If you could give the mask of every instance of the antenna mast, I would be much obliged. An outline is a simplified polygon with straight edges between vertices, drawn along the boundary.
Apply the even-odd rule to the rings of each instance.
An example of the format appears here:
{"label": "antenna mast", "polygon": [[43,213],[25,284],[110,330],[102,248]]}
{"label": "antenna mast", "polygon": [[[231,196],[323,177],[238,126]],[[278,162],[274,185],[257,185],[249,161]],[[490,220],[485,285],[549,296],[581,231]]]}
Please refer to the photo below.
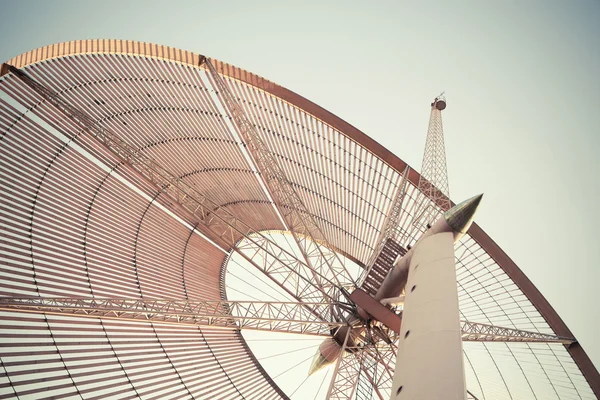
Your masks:
{"label": "antenna mast", "polygon": [[[446,100],[442,91],[431,104],[431,111],[418,189],[424,196],[416,201],[412,222],[409,226],[402,227],[401,219],[405,205],[406,186],[408,181],[409,167],[404,171],[398,184],[398,188],[371,258],[367,261],[365,269],[359,281],[360,285],[365,291],[373,296],[378,289],[398,255],[403,255],[421,231],[427,230],[425,226],[433,223],[441,213],[450,209],[449,190],[441,112],[446,108]],[[437,204],[440,208],[432,205]]]}
{"label": "antenna mast", "polygon": [[[415,220],[414,225],[419,227],[425,224],[431,224],[441,212],[448,211],[451,207],[451,202],[449,198],[449,189],[442,119],[442,112],[446,107],[446,99],[443,92],[437,96],[431,104],[431,111],[422,164],[418,186],[419,191],[427,197],[422,199],[415,215]],[[438,208],[433,205],[437,204]]]}

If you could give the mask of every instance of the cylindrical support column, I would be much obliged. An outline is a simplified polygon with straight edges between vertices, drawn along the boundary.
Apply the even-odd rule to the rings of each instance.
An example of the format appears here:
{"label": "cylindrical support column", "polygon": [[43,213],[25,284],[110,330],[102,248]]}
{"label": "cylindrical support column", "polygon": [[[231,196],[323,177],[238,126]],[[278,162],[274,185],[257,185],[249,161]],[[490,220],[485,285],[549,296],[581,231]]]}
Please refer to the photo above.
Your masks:
{"label": "cylindrical support column", "polygon": [[410,261],[405,297],[397,359],[391,396],[392,400],[412,399],[445,400],[466,400],[466,389],[464,371],[460,322],[454,252],[454,235],[450,232],[432,234],[417,243]]}

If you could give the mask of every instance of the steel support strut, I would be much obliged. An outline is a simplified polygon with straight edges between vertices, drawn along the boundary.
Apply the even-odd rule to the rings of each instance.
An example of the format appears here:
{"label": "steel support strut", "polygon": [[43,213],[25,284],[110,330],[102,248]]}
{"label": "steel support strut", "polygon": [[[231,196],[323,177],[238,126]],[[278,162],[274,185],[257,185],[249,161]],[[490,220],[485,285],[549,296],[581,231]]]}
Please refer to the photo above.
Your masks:
{"label": "steel support strut", "polygon": [[235,301],[212,300],[208,301],[128,299],[68,298],[53,298],[32,297],[28,298],[0,298],[0,310],[33,313],[41,313],[77,317],[111,319],[170,324],[207,326],[225,329],[245,329],[324,336],[330,336],[330,330],[344,323],[319,319],[305,307],[315,309],[332,306],[346,308],[347,304],[337,303],[325,303],[321,304],[307,303]]}
{"label": "steel support strut", "polygon": [[462,341],[504,342],[536,342],[570,344],[574,343],[576,339],[563,337],[554,335],[508,328],[491,325],[465,321],[461,321]]}
{"label": "steel support strut", "polygon": [[[327,392],[326,399],[336,399],[340,398],[344,399],[349,398],[352,396],[355,386],[355,375],[358,376],[358,374],[352,374],[352,369],[347,367],[347,366],[340,371],[340,365],[354,362],[353,357],[346,357],[345,358],[349,339],[353,329],[348,329],[341,347],[340,355],[337,360],[333,371],[331,381]],[[348,390],[351,393],[348,395]]]}
{"label": "steel support strut", "polygon": [[[104,298],[57,298],[35,297],[17,298],[5,297],[0,299],[0,310],[97,318],[104,318],[174,324],[219,326],[223,328],[264,330],[330,336],[330,329],[344,325],[330,315],[328,319],[320,318],[306,308],[319,309],[323,307],[333,307],[351,313],[353,306],[342,302],[317,303],[204,300],[193,301],[189,300]],[[462,341],[497,342],[535,342],[568,344],[575,343],[574,339],[483,324],[461,321]],[[381,364],[387,364],[391,361],[390,352],[395,352],[396,346],[392,343],[389,347],[367,348],[367,352]]]}
{"label": "steel support strut", "polygon": [[305,261],[313,270],[335,282],[338,287],[349,285],[356,287],[354,280],[335,251],[321,243],[327,243],[327,239],[324,234],[287,177],[283,169],[258,133],[257,129],[250,121],[234,95],[209,59],[205,57],[203,61],[211,75],[220,96],[249,152],[257,167],[268,191],[276,206],[303,255]]}

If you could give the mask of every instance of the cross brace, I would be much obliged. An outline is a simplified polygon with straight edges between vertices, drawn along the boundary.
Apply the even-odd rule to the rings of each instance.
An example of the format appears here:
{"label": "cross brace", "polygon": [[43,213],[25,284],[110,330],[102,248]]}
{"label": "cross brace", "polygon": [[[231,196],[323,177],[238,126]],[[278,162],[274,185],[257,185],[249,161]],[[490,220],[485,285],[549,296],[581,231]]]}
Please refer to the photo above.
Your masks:
{"label": "cross brace", "polygon": [[[154,300],[135,299],[61,298],[29,297],[31,298],[0,298],[0,310],[94,318],[100,318],[172,324],[194,325],[237,330],[247,329],[324,336],[329,336],[331,329],[344,324],[341,322],[332,322],[318,318],[306,308],[307,304],[311,308],[329,307],[333,304],[323,304],[280,302],[222,301]],[[347,305],[339,303],[336,307],[347,307]]]}
{"label": "cross brace", "polygon": [[575,339],[556,336],[554,335],[501,327],[485,324],[463,321],[461,321],[462,341],[502,342],[537,342],[552,343],[571,344],[575,342]]}

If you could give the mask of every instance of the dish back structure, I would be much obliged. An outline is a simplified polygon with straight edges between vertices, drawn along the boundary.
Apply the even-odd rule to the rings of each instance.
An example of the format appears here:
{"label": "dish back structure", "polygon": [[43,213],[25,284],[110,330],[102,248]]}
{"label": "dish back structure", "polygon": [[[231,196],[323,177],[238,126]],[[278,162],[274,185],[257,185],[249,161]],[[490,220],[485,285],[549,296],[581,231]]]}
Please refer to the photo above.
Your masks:
{"label": "dish back structure", "polygon": [[[254,233],[286,229],[232,125],[232,118],[219,99],[218,88],[199,54],[159,45],[121,40],[82,40],[42,47],[5,62],[0,80],[0,210],[1,214],[0,295],[6,298],[98,298],[226,300],[224,270],[230,251],[177,205],[166,189],[152,184],[121,158],[111,152],[78,123],[67,116],[10,72],[8,65],[23,71],[131,146],[210,199],[215,207],[242,221],[248,229],[231,233],[231,246]],[[76,397],[81,398],[224,398],[271,399],[288,398],[261,367],[238,330],[224,330],[212,325],[169,325],[132,319],[88,318],[50,313],[7,310],[0,312],[0,398]],[[220,61],[211,60],[321,229],[328,246],[363,266],[370,261],[405,170],[409,179],[399,225],[409,234],[405,248],[426,228],[410,226],[416,204],[428,201],[418,189],[419,175],[398,157],[348,123],[306,99],[259,76]],[[467,386],[473,398],[596,398],[600,393],[599,375],[579,344],[572,339],[568,345],[553,343],[464,343]],[[456,248],[457,276],[461,316],[464,320],[570,338],[574,335],[527,277],[480,227],[475,225]]]}

